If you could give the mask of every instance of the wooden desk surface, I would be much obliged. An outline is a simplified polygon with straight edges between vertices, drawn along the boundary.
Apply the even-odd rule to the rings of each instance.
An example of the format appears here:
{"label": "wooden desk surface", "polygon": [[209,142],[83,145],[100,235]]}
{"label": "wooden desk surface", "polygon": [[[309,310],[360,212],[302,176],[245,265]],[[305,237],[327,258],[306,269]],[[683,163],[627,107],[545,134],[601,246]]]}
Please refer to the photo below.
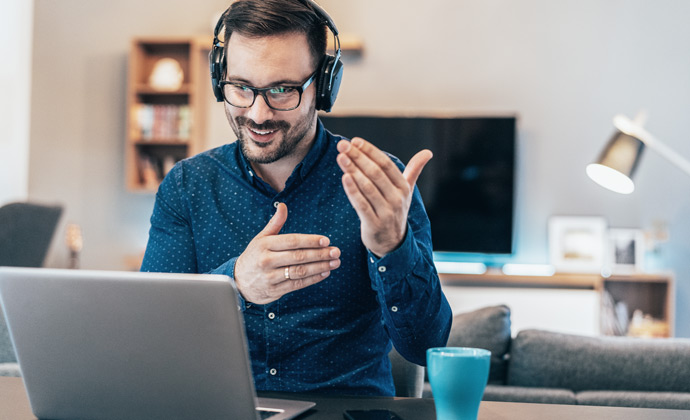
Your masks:
{"label": "wooden desk surface", "polygon": [[[690,411],[628,408],[516,403],[484,402],[480,406],[479,420],[531,420],[535,419],[546,420],[550,419],[563,420],[677,420],[690,418]],[[342,411],[349,409],[388,409],[394,411],[404,420],[432,420],[436,417],[432,399],[369,397],[332,397],[313,395],[296,395],[281,393],[260,393],[261,396],[302,399],[316,402],[316,407],[298,418],[300,420],[343,420]],[[0,420],[34,420],[21,378],[0,377]]]}

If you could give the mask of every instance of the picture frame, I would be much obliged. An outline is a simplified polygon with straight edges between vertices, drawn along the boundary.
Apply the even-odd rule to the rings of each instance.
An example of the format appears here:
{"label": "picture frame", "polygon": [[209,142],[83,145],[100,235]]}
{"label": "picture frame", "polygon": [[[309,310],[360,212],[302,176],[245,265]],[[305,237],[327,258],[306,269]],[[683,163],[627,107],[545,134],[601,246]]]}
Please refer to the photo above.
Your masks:
{"label": "picture frame", "polygon": [[645,248],[644,232],[640,229],[624,228],[610,228],[608,234],[608,255],[607,264],[612,273],[629,273],[643,271]]}
{"label": "picture frame", "polygon": [[605,218],[597,216],[552,216],[548,222],[549,250],[551,263],[557,272],[588,273],[600,273],[604,267],[607,246],[607,223]]}

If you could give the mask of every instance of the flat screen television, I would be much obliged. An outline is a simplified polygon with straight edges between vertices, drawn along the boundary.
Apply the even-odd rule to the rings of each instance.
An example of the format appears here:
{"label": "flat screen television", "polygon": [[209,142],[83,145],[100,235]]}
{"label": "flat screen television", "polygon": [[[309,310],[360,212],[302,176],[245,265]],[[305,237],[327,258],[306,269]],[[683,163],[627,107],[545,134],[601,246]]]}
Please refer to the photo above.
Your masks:
{"label": "flat screen television", "polygon": [[389,116],[346,116],[320,115],[320,119],[330,132],[350,138],[355,136],[365,138],[380,148],[396,156],[406,164],[415,153],[424,148],[430,149],[434,156],[424,169],[417,183],[430,219],[434,251],[447,252],[491,254],[511,254],[513,250],[513,229],[516,142],[516,117],[467,117],[445,118]]}

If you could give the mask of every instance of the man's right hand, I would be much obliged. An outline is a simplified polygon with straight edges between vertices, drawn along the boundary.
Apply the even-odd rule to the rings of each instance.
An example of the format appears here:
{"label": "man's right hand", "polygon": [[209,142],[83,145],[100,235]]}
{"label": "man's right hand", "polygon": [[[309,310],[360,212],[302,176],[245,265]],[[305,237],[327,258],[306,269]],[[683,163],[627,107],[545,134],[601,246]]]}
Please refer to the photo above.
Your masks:
{"label": "man's right hand", "polygon": [[310,286],[323,280],[329,276],[331,271],[340,266],[340,249],[329,246],[331,240],[324,235],[302,234],[279,234],[287,218],[287,205],[280,203],[274,215],[263,230],[253,238],[236,262],[234,272],[236,286],[246,301],[258,304],[265,304],[275,301],[287,293]]}

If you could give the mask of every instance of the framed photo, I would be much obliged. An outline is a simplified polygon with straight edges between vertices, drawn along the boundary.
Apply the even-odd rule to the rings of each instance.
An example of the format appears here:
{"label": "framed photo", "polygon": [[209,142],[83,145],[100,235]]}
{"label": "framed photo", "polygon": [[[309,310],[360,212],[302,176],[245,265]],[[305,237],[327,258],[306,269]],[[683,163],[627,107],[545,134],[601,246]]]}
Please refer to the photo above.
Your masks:
{"label": "framed photo", "polygon": [[602,217],[576,216],[554,216],[549,219],[548,227],[550,260],[557,272],[600,273],[605,263],[607,231],[607,221]]}
{"label": "framed photo", "polygon": [[644,238],[644,234],[642,230],[636,229],[610,228],[608,236],[608,264],[613,273],[626,273],[639,271],[643,271],[644,248],[645,250]]}

